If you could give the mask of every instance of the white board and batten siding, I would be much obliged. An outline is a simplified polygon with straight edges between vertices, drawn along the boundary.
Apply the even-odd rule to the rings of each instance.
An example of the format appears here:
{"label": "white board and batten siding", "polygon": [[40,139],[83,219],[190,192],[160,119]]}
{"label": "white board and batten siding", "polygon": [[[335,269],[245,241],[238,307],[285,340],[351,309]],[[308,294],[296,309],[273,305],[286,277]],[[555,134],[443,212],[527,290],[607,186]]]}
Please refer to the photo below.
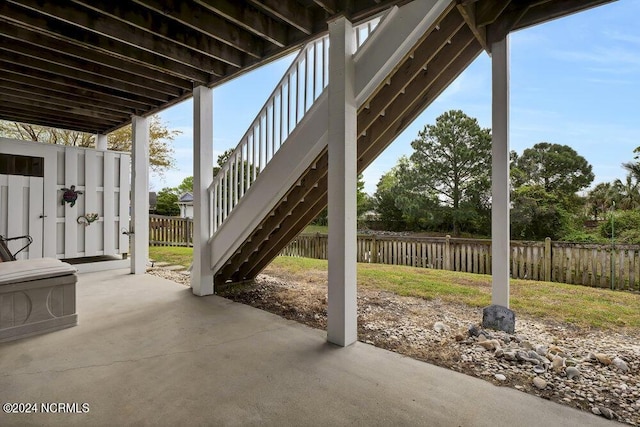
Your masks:
{"label": "white board and batten siding", "polygon": [[[0,175],[0,234],[10,237],[17,234],[29,234],[34,238],[33,249],[23,257],[54,257],[62,259],[107,255],[121,255],[129,252],[129,238],[121,232],[129,229],[130,155],[126,153],[21,141],[0,138],[0,153],[31,156],[44,158],[44,178],[27,177],[11,175]],[[70,187],[75,184],[75,189],[82,192],[73,207],[62,203],[62,189]],[[87,226],[78,222],[79,216],[96,212],[100,219]],[[35,210],[40,196],[43,205],[39,212],[29,212]],[[36,184],[38,179],[43,181],[41,187]]]}

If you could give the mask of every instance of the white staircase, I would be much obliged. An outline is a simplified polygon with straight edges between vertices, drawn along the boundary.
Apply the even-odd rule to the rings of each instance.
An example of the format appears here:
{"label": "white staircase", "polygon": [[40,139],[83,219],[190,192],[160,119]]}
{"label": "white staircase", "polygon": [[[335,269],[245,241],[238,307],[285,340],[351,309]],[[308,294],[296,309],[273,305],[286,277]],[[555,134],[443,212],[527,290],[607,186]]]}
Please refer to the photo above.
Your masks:
{"label": "white staircase", "polygon": [[[214,181],[209,190],[211,210],[210,224],[213,273],[219,272],[240,249],[263,225],[266,217],[275,215],[276,206],[281,205],[293,188],[302,185],[301,179],[309,171],[319,167],[326,169],[326,165],[317,163],[327,146],[328,101],[325,89],[328,84],[328,36],[305,45],[284,76]],[[358,49],[354,56],[356,71],[356,98],[359,110],[381,88],[392,73],[441,16],[449,5],[450,1],[416,0],[400,8],[394,7],[377,19],[356,27],[355,36]],[[293,212],[284,213],[285,220],[275,228],[281,228]],[[280,246],[286,245],[289,241],[283,241]]]}

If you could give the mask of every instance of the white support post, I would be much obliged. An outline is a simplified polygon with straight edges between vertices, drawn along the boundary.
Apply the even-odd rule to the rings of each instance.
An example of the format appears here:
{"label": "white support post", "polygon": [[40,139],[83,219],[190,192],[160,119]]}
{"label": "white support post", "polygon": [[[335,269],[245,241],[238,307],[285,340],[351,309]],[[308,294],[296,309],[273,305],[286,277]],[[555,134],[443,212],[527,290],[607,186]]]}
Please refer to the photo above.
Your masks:
{"label": "white support post", "polygon": [[96,134],[95,139],[96,137],[96,149],[102,151],[107,151],[108,147],[107,146],[108,139],[107,141],[107,135],[103,134]]}
{"label": "white support post", "polygon": [[148,119],[144,117],[132,116],[132,197],[132,230],[132,251],[131,274],[145,274],[149,251],[149,128]]}
{"label": "white support post", "polygon": [[210,236],[209,223],[209,215],[208,190],[213,180],[212,170],[213,166],[213,89],[203,86],[197,86],[193,92],[194,117],[193,124],[194,133],[193,146],[194,163],[193,168],[193,202],[194,206],[193,217],[193,262],[191,272],[191,282],[192,292],[199,296],[210,295],[214,293],[213,275],[211,268],[211,246],[207,243]]}
{"label": "white support post", "polygon": [[491,46],[492,58],[492,304],[509,308],[510,224],[509,163],[509,44],[507,35],[504,39],[495,43]]}
{"label": "white support post", "polygon": [[354,41],[352,24],[343,16],[329,23],[329,74],[328,97],[329,106],[328,131],[328,220],[330,229],[329,233],[328,280],[328,322],[327,331],[328,341],[341,346],[348,346],[357,340],[356,234],[357,223],[356,195],[357,187],[357,111],[355,95],[355,68],[353,59]]}

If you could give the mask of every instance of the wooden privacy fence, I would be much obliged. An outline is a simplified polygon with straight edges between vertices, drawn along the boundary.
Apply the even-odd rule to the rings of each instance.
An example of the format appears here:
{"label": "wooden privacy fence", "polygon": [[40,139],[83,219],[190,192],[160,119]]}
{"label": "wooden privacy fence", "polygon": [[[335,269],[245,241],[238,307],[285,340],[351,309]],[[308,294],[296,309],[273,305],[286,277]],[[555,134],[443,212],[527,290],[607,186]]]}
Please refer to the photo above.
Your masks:
{"label": "wooden privacy fence", "polygon": [[193,246],[193,220],[189,218],[170,217],[158,215],[149,215],[149,244],[152,246]]}
{"label": "wooden privacy fence", "polygon": [[[628,290],[640,290],[640,245],[605,245],[552,242],[548,238],[543,242],[511,241],[511,277],[521,279],[540,280]],[[357,239],[357,262],[376,263],[448,270],[481,274],[491,274],[491,240],[463,239],[444,237],[419,237],[360,235]],[[300,235],[281,251],[281,255],[323,259],[327,259],[328,249],[328,235],[314,234],[316,235]]]}

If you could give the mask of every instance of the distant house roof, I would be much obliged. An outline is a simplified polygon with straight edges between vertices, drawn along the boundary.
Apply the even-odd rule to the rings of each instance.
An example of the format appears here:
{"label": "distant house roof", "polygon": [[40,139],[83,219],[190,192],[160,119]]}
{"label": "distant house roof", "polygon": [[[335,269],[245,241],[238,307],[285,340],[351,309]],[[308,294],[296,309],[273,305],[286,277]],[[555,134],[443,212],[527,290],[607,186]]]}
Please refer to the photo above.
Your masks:
{"label": "distant house roof", "polygon": [[193,195],[191,192],[187,192],[180,196],[178,203],[186,203],[188,204],[193,202]]}

